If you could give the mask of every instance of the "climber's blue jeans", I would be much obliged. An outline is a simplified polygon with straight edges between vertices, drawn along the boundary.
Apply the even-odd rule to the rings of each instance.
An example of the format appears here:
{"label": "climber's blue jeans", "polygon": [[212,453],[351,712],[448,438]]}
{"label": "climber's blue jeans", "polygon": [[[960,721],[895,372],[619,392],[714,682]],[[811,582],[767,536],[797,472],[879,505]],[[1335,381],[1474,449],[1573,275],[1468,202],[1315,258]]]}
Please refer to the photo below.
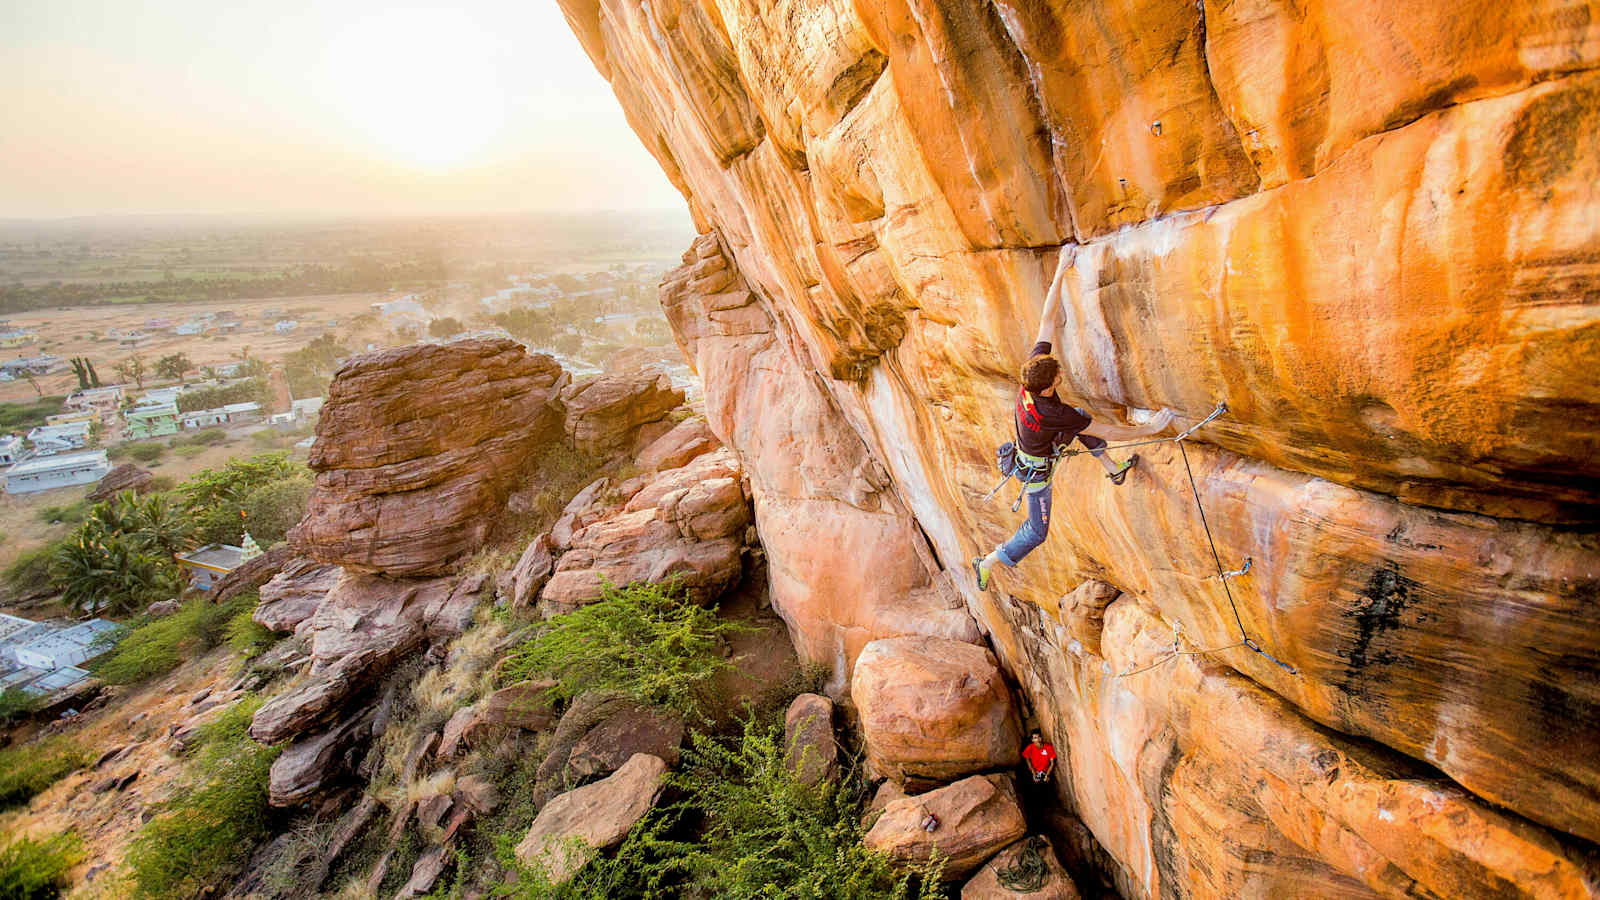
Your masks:
{"label": "climber's blue jeans", "polygon": [[1028,505],[1028,518],[1017,530],[1014,535],[998,548],[999,560],[1009,566],[1015,566],[1027,555],[1045,541],[1048,532],[1052,499],[1052,484],[1047,482],[1037,490],[1026,490],[1026,501]]}

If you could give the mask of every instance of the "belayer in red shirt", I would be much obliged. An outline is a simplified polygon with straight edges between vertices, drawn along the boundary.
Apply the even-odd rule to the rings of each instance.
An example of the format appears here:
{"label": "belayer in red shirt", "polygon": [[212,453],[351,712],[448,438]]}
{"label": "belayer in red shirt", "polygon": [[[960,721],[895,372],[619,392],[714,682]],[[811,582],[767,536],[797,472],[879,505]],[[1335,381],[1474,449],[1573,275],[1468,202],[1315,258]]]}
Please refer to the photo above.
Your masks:
{"label": "belayer in red shirt", "polygon": [[1047,294],[1036,343],[1021,370],[1021,383],[1015,405],[1016,459],[1031,475],[1022,478],[1028,502],[1028,519],[1020,525],[1014,535],[987,555],[971,560],[979,590],[988,590],[992,567],[997,563],[1013,567],[1046,540],[1049,526],[1056,447],[1078,439],[1100,462],[1115,485],[1122,485],[1127,472],[1139,461],[1136,454],[1120,465],[1105,452],[1108,440],[1136,440],[1156,435],[1170,427],[1175,413],[1165,408],[1150,422],[1141,426],[1119,426],[1094,422],[1088,414],[1065,403],[1058,394],[1062,384],[1061,365],[1051,354],[1050,336],[1064,326],[1061,310],[1062,283],[1072,255],[1064,251]]}
{"label": "belayer in red shirt", "polygon": [[1022,752],[1023,759],[1027,763],[1033,782],[1044,782],[1048,780],[1053,770],[1057,754],[1053,745],[1043,740],[1041,732],[1035,729],[1030,732],[1030,743]]}

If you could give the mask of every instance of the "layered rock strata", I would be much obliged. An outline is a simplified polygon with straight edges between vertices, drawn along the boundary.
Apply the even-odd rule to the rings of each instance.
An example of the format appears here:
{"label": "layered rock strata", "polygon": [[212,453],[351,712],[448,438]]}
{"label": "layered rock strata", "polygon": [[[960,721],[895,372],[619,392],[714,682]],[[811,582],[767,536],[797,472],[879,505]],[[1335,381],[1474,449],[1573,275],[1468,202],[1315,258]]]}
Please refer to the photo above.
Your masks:
{"label": "layered rock strata", "polygon": [[[919,2],[561,0],[564,11],[648,149],[684,194],[702,234],[661,293],[679,343],[706,383],[709,422],[748,472],[775,600],[805,656],[834,665],[841,688],[860,649],[873,639],[920,632],[972,640],[979,622],[1064,753],[1059,792],[1107,851],[1129,896],[1595,894],[1600,815],[1600,649],[1595,622],[1599,451],[1600,260],[1600,13],[1590,4],[1145,4]],[[976,592],[964,563],[1014,530],[1019,519],[982,498],[993,483],[992,447],[1009,436],[1012,376],[1029,345],[1050,271],[1066,253],[1065,327],[1054,335],[1070,400],[1111,421],[1170,406],[1193,422],[1225,400],[1231,412],[1186,446],[1142,449],[1146,463],[1118,490],[1081,458],[1061,468],[1052,538],[990,596]],[[1119,675],[1160,661],[1158,648],[1209,649],[1239,643],[1240,627],[1299,671],[1294,676],[1244,648],[1177,658],[1144,675]],[[1253,566],[1224,591],[1189,489],[1190,470],[1225,567]]]}
{"label": "layered rock strata", "polygon": [[290,534],[291,543],[305,555],[358,572],[396,576],[445,575],[459,559],[483,543],[532,452],[560,435],[563,419],[560,394],[570,378],[548,355],[530,355],[510,340],[469,340],[440,345],[417,345],[358,356],[339,370],[330,388],[308,464],[317,475],[306,517]]}

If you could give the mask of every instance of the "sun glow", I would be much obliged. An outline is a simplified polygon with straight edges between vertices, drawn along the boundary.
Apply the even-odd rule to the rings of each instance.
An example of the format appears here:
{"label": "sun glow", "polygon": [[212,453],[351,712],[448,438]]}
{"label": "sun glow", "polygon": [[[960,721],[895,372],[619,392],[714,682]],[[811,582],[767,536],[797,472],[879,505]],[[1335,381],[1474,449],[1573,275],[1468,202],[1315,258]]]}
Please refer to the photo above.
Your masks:
{"label": "sun glow", "polygon": [[449,170],[474,162],[505,125],[509,100],[495,61],[496,40],[464,16],[449,9],[401,10],[354,25],[329,44],[325,69],[328,94],[345,119],[392,160],[434,170]]}

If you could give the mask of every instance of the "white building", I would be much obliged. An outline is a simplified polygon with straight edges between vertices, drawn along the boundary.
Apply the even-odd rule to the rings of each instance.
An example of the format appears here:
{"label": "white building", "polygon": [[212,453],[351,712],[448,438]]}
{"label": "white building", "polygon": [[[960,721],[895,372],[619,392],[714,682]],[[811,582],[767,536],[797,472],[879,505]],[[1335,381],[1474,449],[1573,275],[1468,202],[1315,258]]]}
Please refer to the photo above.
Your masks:
{"label": "white building", "polygon": [[277,333],[286,334],[294,331],[298,324],[296,320],[279,320],[274,324],[274,329]]}
{"label": "white building", "polygon": [[92,411],[102,414],[114,412],[120,408],[124,400],[124,391],[122,385],[113,385],[105,387],[93,388],[76,391],[69,395],[64,402],[66,408],[85,411]]}
{"label": "white building", "polygon": [[220,408],[190,411],[182,414],[182,428],[195,429],[259,421],[262,417],[261,404],[254,402],[230,404]]}
{"label": "white building", "polygon": [[21,437],[13,434],[8,434],[0,438],[0,466],[8,466],[14,463],[21,457],[23,442]]}
{"label": "white building", "polygon": [[191,320],[178,325],[174,330],[175,334],[184,336],[205,334],[209,327],[207,322],[199,320]]}
{"label": "white building", "polygon": [[59,453],[82,448],[86,446],[91,423],[87,420],[65,424],[38,426],[27,432],[27,438],[37,453],[44,455]]}
{"label": "white building", "polygon": [[51,670],[74,666],[92,658],[105,650],[105,644],[96,645],[96,640],[99,636],[116,630],[118,626],[111,622],[100,619],[95,619],[38,637],[16,649],[15,656],[18,663],[23,666]]}
{"label": "white building", "polygon": [[185,388],[181,386],[170,386],[151,390],[144,393],[137,401],[138,406],[149,406],[175,403]]}
{"label": "white building", "polygon": [[5,488],[7,493],[15,494],[28,493],[50,489],[97,482],[110,471],[111,466],[104,451],[85,452],[36,457],[15,464],[5,472]]}

